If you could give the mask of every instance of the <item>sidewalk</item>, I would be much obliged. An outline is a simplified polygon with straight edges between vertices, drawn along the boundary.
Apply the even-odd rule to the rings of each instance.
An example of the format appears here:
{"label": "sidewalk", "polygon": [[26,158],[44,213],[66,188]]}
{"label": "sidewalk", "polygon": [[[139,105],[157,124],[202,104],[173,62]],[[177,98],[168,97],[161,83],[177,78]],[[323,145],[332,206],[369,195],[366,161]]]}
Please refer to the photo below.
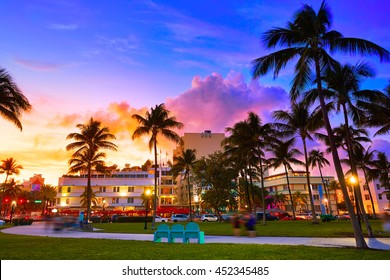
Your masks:
{"label": "sidewalk", "polygon": [[[299,245],[323,247],[355,247],[356,243],[354,238],[326,238],[304,237],[263,237],[263,236],[252,238],[241,236],[243,237],[225,236],[215,236],[205,235],[205,243],[225,243],[248,244],[259,244],[282,245]],[[37,222],[29,226],[16,226],[2,230],[2,233],[23,235],[40,236],[63,238],[84,238],[107,239],[132,240],[139,241],[153,241],[153,234],[134,234],[112,233],[103,233],[98,231],[88,232],[68,229],[60,231],[54,231],[50,228],[46,228],[44,223]],[[366,238],[366,242],[371,249],[390,250],[390,238]]]}

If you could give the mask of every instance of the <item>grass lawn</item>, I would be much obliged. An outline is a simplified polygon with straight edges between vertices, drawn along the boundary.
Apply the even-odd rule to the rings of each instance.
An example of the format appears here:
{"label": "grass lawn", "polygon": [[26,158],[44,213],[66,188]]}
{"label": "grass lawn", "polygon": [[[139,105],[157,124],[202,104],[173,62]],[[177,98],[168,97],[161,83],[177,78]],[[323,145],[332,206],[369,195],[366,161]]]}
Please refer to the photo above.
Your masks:
{"label": "grass lawn", "polygon": [[[313,224],[309,221],[268,221],[266,227],[259,223],[256,226],[257,236],[275,236],[298,237],[353,237],[353,231],[350,221],[344,221],[321,222],[318,224]],[[97,223],[93,226],[100,229],[105,232],[120,233],[153,233],[150,222],[148,225],[148,230],[144,230],[144,223]],[[199,224],[202,231],[204,231],[206,235],[233,235],[232,226],[228,223],[205,222],[205,223],[200,222]],[[390,233],[383,233],[382,224],[380,220],[372,220],[370,222],[376,237],[390,237]],[[362,224],[363,232],[366,232],[364,224]],[[242,235],[246,234],[244,229],[242,229]],[[172,225],[170,222],[168,225]]]}
{"label": "grass lawn", "polygon": [[156,243],[144,241],[135,241],[92,239],[76,239],[45,237],[23,236],[0,233],[0,260],[7,260],[390,260],[390,251],[362,250],[347,248],[327,248],[302,246],[268,245],[236,244],[180,244]]}

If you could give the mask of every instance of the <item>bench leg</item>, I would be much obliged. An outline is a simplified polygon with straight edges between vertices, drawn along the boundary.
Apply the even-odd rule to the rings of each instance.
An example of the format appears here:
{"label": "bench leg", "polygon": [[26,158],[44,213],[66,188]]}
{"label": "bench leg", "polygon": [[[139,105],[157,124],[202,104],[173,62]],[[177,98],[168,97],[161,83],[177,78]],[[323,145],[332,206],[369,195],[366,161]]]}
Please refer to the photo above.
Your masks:
{"label": "bench leg", "polygon": [[198,243],[200,244],[204,244],[205,243],[204,232],[200,232],[199,234]]}

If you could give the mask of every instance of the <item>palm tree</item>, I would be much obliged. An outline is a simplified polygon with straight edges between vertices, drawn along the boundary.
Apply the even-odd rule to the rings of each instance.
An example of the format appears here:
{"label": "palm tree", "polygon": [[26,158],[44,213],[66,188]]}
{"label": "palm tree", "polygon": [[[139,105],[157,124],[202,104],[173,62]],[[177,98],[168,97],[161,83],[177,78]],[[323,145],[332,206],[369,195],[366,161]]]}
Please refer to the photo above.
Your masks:
{"label": "palm tree", "polygon": [[171,169],[172,173],[175,177],[177,177],[179,173],[183,172],[184,176],[183,180],[186,181],[187,179],[187,183],[189,198],[189,209],[190,221],[192,221],[192,215],[191,196],[190,173],[193,167],[196,162],[196,151],[193,149],[186,149],[186,150],[181,152],[183,153],[179,156],[175,156],[173,159],[174,160],[174,164]]}
{"label": "palm tree", "polygon": [[288,170],[292,170],[291,164],[300,165],[304,165],[304,163],[295,157],[302,154],[298,149],[292,148],[296,139],[293,138],[287,141],[279,141],[275,142],[272,146],[272,151],[275,156],[268,159],[270,163],[269,167],[273,167],[275,169],[283,165],[285,171],[287,183],[288,190],[293,213],[293,218],[295,218],[295,208],[291,191],[288,173]]}
{"label": "palm tree", "polygon": [[22,125],[19,119],[23,111],[27,111],[31,109],[31,106],[28,100],[23,94],[16,84],[12,81],[12,77],[7,73],[5,69],[1,68],[0,71],[0,115],[5,119],[13,123],[17,127],[22,131]]}
{"label": "palm tree", "polygon": [[282,193],[280,193],[276,191],[274,194],[272,194],[273,201],[277,207],[280,204],[284,204],[284,203],[286,200],[286,196]]}
{"label": "palm tree", "polygon": [[265,33],[263,39],[266,47],[271,48],[278,46],[286,48],[274,52],[268,55],[258,58],[253,61],[253,77],[257,78],[273,70],[274,77],[277,77],[280,71],[291,61],[297,61],[294,70],[294,75],[292,88],[290,93],[293,100],[298,96],[302,89],[311,84],[314,73],[321,108],[324,119],[325,128],[328,133],[333,160],[342,191],[346,200],[346,205],[350,215],[356,242],[357,248],[368,248],[362,232],[360,228],[349,197],[340,160],[337,149],[335,145],[332,133],[332,129],[326,108],[322,85],[321,76],[326,70],[333,67],[338,63],[328,54],[327,49],[331,52],[340,51],[353,54],[356,53],[363,55],[369,54],[378,55],[381,60],[389,60],[390,54],[387,50],[367,40],[355,38],[346,38],[340,33],[330,29],[332,21],[330,12],[326,3],[323,1],[317,13],[311,6],[306,4],[294,14],[294,20],[287,23],[287,28],[273,28]]}
{"label": "palm tree", "polygon": [[106,149],[116,151],[118,146],[108,140],[115,139],[113,134],[109,133],[109,127],[102,127],[101,122],[94,120],[91,118],[87,124],[79,124],[76,126],[81,132],[71,133],[67,136],[67,139],[73,139],[77,141],[66,146],[66,151],[77,149],[73,154],[71,159],[69,161],[69,173],[77,173],[81,171],[87,171],[87,213],[86,218],[89,219],[91,210],[92,187],[91,186],[91,174],[93,169],[100,171],[105,170],[103,160],[107,155],[99,150],[102,149]]}
{"label": "palm tree", "polygon": [[[305,195],[299,191],[296,191],[292,196],[293,201],[295,206],[298,205],[302,206],[303,205],[306,209],[307,202],[306,195]],[[312,216],[317,216],[313,214]],[[311,212],[314,213],[316,212]]]}
{"label": "palm tree", "polygon": [[389,177],[390,171],[390,162],[387,157],[387,155],[383,152],[378,152],[377,154],[377,158],[374,162],[375,167],[379,170],[379,180],[382,186],[386,188],[388,190],[390,190],[390,181]]}
{"label": "palm tree", "polygon": [[[243,163],[243,166],[249,166],[248,169],[251,180],[257,169],[258,169],[261,182],[262,190],[264,190],[264,170],[267,163],[264,154],[266,148],[271,141],[274,131],[269,124],[263,124],[259,116],[253,112],[249,112],[246,120],[238,122],[231,128],[227,128],[226,131],[232,133],[229,137],[225,139],[224,143],[226,153],[235,154],[237,159]],[[265,206],[265,191],[261,192],[262,205]],[[255,193],[252,183],[252,200],[254,203],[254,197]],[[266,225],[266,215],[263,215],[263,224]],[[256,207],[253,202],[254,212]],[[250,205],[250,198],[248,202]],[[263,211],[265,212],[264,206]]]}
{"label": "palm tree", "polygon": [[45,211],[46,209],[47,211],[47,206],[48,202],[55,200],[57,193],[57,191],[55,187],[49,184],[45,184],[41,186],[39,191],[39,195],[42,200],[42,205],[43,203],[42,210],[42,215],[44,215]]}
{"label": "palm tree", "polygon": [[283,123],[273,123],[278,129],[283,131],[285,135],[290,136],[296,134],[301,138],[303,145],[304,150],[305,164],[307,183],[309,193],[310,203],[312,215],[312,222],[316,224],[318,223],[316,215],[314,215],[315,211],[313,195],[312,194],[310,178],[307,144],[306,139],[313,140],[311,133],[319,129],[322,125],[322,115],[320,110],[315,110],[310,113],[310,105],[305,102],[292,102],[291,107],[291,111],[283,111],[281,110],[273,112],[273,116],[275,120],[280,120],[285,122]]}
{"label": "palm tree", "polygon": [[93,191],[91,187],[91,193],[88,193],[88,189],[85,189],[81,195],[80,194],[81,200],[80,199],[81,207],[87,207],[88,205],[88,201],[90,198],[91,204],[91,208],[92,208],[98,204],[98,200],[96,196],[96,192]]}
{"label": "palm tree", "polygon": [[5,190],[6,192],[7,186],[6,186],[9,176],[15,175],[19,175],[20,174],[20,170],[23,169],[23,166],[16,163],[16,160],[11,157],[4,160],[2,160],[2,164],[0,166],[0,174],[6,174],[6,177],[4,182],[1,187],[0,205],[0,209],[2,209],[2,203],[4,195]]}
{"label": "palm tree", "polygon": [[372,208],[373,212],[373,217],[375,220],[376,216],[375,206],[374,204],[372,194],[369,186],[369,182],[379,175],[379,170],[374,167],[375,163],[375,156],[376,150],[370,150],[371,146],[367,148],[367,150],[359,146],[354,149],[353,154],[353,158],[357,168],[358,168],[363,171],[364,176],[365,180],[365,185],[369,193]]}
{"label": "palm tree", "polygon": [[314,149],[310,151],[308,159],[308,165],[311,166],[311,170],[312,169],[316,166],[318,166],[321,179],[321,181],[323,184],[327,200],[328,200],[328,207],[331,214],[332,212],[332,208],[331,208],[329,192],[328,187],[324,180],[322,172],[322,168],[326,165],[330,165],[330,162],[324,157],[324,153],[319,150]]}
{"label": "palm tree", "polygon": [[376,91],[376,94],[373,94],[366,96],[366,100],[361,99],[357,102],[357,106],[365,111],[368,116],[365,120],[365,125],[372,127],[380,127],[373,136],[388,134],[390,131],[390,84],[385,88],[384,92]]}
{"label": "palm tree", "polygon": [[177,121],[175,117],[169,117],[170,112],[166,109],[164,104],[159,104],[146,113],[144,118],[136,113],[131,116],[138,121],[139,125],[134,132],[132,136],[133,140],[140,137],[151,134],[151,137],[149,141],[149,148],[150,150],[154,149],[155,165],[154,163],[155,170],[154,195],[154,209],[152,225],[152,229],[154,231],[157,206],[157,158],[157,136],[160,134],[166,138],[176,143],[180,143],[181,139],[179,135],[171,129],[181,129],[183,126],[183,124]]}

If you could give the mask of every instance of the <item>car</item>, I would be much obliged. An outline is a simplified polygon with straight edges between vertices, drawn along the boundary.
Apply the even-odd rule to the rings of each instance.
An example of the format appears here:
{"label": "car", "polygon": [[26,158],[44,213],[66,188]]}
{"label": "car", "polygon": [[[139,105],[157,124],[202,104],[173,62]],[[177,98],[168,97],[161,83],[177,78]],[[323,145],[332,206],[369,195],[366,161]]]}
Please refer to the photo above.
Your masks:
{"label": "car", "polygon": [[[266,213],[266,220],[269,221],[273,221],[278,220],[278,217],[275,216],[270,214],[271,213]],[[259,221],[263,220],[263,217],[264,213],[262,212],[257,212],[256,215],[256,219]]]}
{"label": "car", "polygon": [[341,214],[343,215],[338,215],[334,217],[338,220],[350,220],[350,216],[347,214]]}
{"label": "car", "polygon": [[189,218],[187,215],[183,214],[173,214],[171,217],[171,221],[174,222],[183,222],[188,221],[188,217]]}
{"label": "car", "polygon": [[204,222],[208,222],[217,221],[219,220],[218,216],[217,216],[213,214],[205,214],[201,216],[201,221]]}
{"label": "car", "polygon": [[168,221],[168,218],[160,217],[161,216],[156,216],[155,219],[156,222],[160,222],[164,223]]}

